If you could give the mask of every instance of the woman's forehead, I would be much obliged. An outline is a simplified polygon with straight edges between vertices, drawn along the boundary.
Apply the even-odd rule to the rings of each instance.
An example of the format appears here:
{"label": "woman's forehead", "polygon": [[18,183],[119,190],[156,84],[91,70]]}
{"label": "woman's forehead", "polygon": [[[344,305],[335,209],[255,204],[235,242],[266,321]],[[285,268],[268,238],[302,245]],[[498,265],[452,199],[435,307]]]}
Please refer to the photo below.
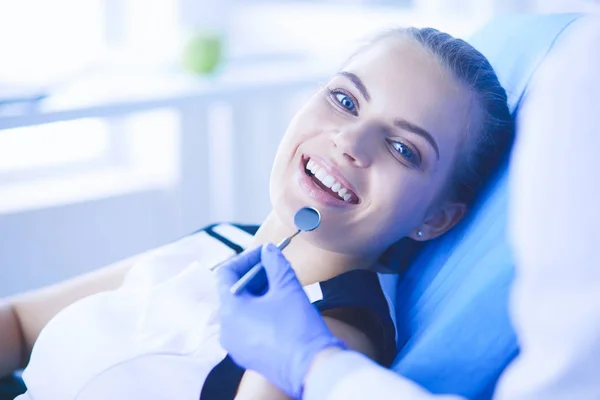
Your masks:
{"label": "woman's forehead", "polygon": [[415,40],[408,38],[392,38],[381,40],[371,45],[356,55],[349,61],[344,69],[353,71],[364,80],[372,84],[387,83],[383,86],[395,90],[393,83],[406,84],[412,82],[421,84],[432,83],[426,86],[440,86],[444,89],[457,88],[456,81],[431,52],[426,49]]}

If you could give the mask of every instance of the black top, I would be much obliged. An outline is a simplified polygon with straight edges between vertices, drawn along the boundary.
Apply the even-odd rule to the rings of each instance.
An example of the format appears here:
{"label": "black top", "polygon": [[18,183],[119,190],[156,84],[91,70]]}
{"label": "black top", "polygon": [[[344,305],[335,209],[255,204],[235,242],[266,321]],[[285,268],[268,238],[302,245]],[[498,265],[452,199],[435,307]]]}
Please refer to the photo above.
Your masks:
{"label": "black top", "polygon": [[[322,314],[331,316],[357,328],[368,336],[377,350],[378,355],[377,361],[388,367],[392,362],[396,354],[395,328],[385,296],[381,287],[377,273],[364,270],[353,270],[323,282],[319,283],[323,298],[313,303]],[[203,386],[200,400],[233,400],[238,387],[244,373],[244,369],[235,364],[229,355],[210,372]],[[243,251],[243,247],[214,231],[215,224],[201,230],[218,240],[239,253]],[[258,226],[232,225],[252,235],[258,230]]]}

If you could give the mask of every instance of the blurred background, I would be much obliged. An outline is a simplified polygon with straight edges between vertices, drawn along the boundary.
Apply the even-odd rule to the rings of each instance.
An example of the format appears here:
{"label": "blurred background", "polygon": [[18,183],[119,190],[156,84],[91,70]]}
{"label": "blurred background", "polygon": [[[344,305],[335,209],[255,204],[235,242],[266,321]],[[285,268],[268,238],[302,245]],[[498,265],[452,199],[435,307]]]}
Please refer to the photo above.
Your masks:
{"label": "blurred background", "polygon": [[465,39],[490,19],[505,13],[536,12],[597,11],[598,5],[591,1],[561,0],[69,0],[0,0],[0,297],[50,284],[179,238],[215,221],[260,223],[269,210],[268,185],[271,162],[279,140],[295,111],[364,39],[381,28],[401,25],[432,26]]}

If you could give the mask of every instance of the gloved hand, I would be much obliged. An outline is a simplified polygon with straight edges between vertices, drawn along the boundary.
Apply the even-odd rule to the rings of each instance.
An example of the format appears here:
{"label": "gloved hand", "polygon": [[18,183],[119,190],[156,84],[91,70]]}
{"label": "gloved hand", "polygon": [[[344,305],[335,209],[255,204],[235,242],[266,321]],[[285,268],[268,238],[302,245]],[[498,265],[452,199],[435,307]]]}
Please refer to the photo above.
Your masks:
{"label": "gloved hand", "polygon": [[[274,245],[270,244],[239,255],[217,269],[219,276],[219,289],[221,300],[221,343],[236,363],[245,368],[256,371],[293,398],[300,398],[305,376],[315,355],[327,347],[335,346],[346,348],[343,342],[332,335],[321,315],[310,302],[288,261]],[[268,291],[259,297],[245,291],[237,295],[231,294],[229,289],[242,275],[258,262],[262,262],[268,281]]]}

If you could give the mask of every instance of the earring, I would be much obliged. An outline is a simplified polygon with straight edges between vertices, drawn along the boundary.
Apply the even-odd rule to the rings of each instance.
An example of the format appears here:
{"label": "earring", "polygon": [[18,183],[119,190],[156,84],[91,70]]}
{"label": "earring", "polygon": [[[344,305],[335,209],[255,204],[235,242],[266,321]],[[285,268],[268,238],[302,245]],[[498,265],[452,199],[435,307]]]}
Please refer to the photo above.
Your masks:
{"label": "earring", "polygon": [[423,232],[422,231],[418,231],[417,234],[418,237],[422,237],[423,236]]}

